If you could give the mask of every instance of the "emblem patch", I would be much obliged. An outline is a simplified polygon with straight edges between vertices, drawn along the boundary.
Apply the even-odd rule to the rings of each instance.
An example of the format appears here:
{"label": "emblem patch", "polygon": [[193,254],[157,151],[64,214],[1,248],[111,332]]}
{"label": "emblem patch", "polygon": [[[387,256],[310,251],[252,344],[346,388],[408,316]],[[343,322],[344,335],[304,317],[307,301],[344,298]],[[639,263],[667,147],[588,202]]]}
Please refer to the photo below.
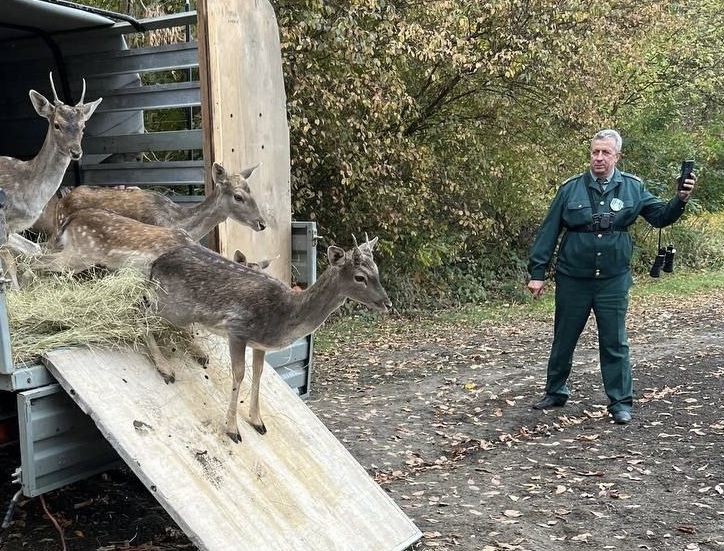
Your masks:
{"label": "emblem patch", "polygon": [[610,208],[613,212],[617,212],[621,210],[622,209],[624,205],[623,201],[618,198],[613,198],[610,203]]}

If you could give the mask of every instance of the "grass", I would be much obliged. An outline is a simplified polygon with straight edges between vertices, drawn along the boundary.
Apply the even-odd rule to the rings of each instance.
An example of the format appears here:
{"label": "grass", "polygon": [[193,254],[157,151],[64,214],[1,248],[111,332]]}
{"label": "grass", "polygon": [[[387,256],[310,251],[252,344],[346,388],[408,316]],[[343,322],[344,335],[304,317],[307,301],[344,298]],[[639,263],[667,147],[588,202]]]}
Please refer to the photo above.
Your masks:
{"label": "grass", "polygon": [[632,291],[633,297],[641,296],[672,295],[678,295],[682,296],[704,292],[711,290],[719,290],[724,289],[724,271],[690,272],[680,271],[673,274],[663,274],[658,278],[647,277],[636,281]]}

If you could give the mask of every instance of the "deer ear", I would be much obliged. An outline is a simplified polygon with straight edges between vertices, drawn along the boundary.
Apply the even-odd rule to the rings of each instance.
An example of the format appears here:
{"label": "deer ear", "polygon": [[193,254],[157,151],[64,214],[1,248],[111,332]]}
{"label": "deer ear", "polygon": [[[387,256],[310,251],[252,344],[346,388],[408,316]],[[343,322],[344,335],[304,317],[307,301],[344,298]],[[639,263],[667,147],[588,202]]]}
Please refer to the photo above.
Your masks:
{"label": "deer ear", "polygon": [[261,162],[253,166],[245,169],[241,171],[241,175],[245,180],[249,178],[261,164]]}
{"label": "deer ear", "polygon": [[43,95],[36,91],[31,89],[29,92],[30,99],[36,112],[41,116],[45,118],[49,118],[53,112],[53,108],[50,103]]}
{"label": "deer ear", "polygon": [[212,168],[212,180],[218,184],[220,179],[224,178],[226,174],[225,168],[218,162],[214,162]]}
{"label": "deer ear", "polygon": [[327,252],[328,259],[331,265],[340,267],[344,264],[345,258],[345,252],[342,248],[335,246],[329,246]]}
{"label": "deer ear", "polygon": [[100,104],[103,98],[99,98],[93,102],[89,103],[82,104],[78,106],[83,112],[83,117],[86,122],[92,115]]}

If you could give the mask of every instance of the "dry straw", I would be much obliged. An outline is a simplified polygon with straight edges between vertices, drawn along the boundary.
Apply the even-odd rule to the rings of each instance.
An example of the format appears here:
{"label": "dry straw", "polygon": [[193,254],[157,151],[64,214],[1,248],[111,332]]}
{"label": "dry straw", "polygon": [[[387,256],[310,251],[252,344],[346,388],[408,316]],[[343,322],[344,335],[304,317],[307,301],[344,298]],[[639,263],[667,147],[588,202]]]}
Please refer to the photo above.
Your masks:
{"label": "dry straw", "polygon": [[124,269],[113,273],[91,272],[80,277],[67,274],[50,274],[36,279],[18,291],[7,291],[8,311],[14,365],[34,360],[50,350],[72,346],[81,346],[111,348],[129,347],[135,349],[142,343],[149,332],[161,335],[170,331],[167,323],[152,314],[146,306],[155,302],[156,288],[136,270]]}

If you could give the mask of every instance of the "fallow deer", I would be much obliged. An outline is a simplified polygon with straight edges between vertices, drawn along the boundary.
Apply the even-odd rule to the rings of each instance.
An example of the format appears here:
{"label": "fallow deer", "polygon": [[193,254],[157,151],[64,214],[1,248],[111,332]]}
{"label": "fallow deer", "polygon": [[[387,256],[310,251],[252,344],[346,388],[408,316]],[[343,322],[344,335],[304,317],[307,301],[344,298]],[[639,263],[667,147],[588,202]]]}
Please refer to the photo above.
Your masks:
{"label": "fallow deer", "polygon": [[257,262],[252,262],[247,260],[245,253],[238,249],[236,249],[233,256],[233,261],[237,263],[241,264],[260,270],[264,270],[271,265],[271,259],[263,259]]}
{"label": "fallow deer", "polygon": [[[12,246],[21,237],[15,234],[30,228],[60,185],[66,170],[72,160],[79,160],[82,156],[81,142],[86,122],[93,114],[103,98],[84,104],[86,84],[84,79],[80,101],[74,106],[67,105],[58,99],[51,72],[50,82],[54,98],[53,104],[35,90],[29,90],[30,99],[36,112],[48,120],[49,126],[43,145],[37,155],[32,159],[25,161],[12,157],[0,156],[0,187],[6,192],[7,198],[5,209],[8,237],[8,248],[19,250],[19,246]],[[4,248],[1,252],[5,270],[9,273],[15,287],[17,287],[16,270],[15,263],[11,252]]]}
{"label": "fallow deer", "polygon": [[113,269],[124,267],[133,267],[148,275],[152,263],[158,256],[174,248],[195,243],[193,239],[183,230],[146,224],[103,209],[87,208],[73,213],[66,217],[49,247],[50,252],[35,259],[31,267],[43,271],[63,271],[78,272],[97,266]]}
{"label": "fallow deer", "polygon": [[161,193],[135,188],[122,189],[105,187],[81,186],[74,188],[57,202],[56,213],[57,226],[61,227],[67,217],[84,208],[101,208],[149,224],[185,230],[195,242],[207,235],[216,225],[230,217],[258,232],[265,229],[266,223],[251,192],[247,179],[251,176],[259,165],[244,170],[239,173],[229,173],[220,163],[214,162],[212,168],[212,179],[215,185],[213,192],[200,203],[191,207],[182,207]]}
{"label": "fallow deer", "polygon": [[30,227],[40,215],[45,205],[59,187],[71,160],[79,160],[82,156],[81,142],[86,122],[96,110],[103,98],[84,104],[86,85],[83,79],[83,88],[80,100],[75,106],[66,105],[58,99],[51,73],[50,82],[54,97],[52,105],[42,94],[34,90],[29,90],[29,95],[36,112],[48,120],[49,124],[45,140],[38,154],[32,160],[24,161],[12,157],[0,156],[0,187],[7,193],[6,217],[9,232],[21,232]]}
{"label": "fallow deer", "polygon": [[[250,422],[261,435],[266,432],[259,408],[259,389],[266,351],[279,349],[314,331],[348,298],[385,313],[392,305],[379,279],[379,272],[372,255],[377,237],[347,251],[332,245],[327,250],[329,266],[314,284],[303,291],[295,292],[279,280],[254,268],[233,262],[199,245],[179,247],[161,255],[152,265],[151,277],[159,286],[156,306],[158,314],[175,325],[183,327],[195,323],[227,336],[233,375],[233,384],[225,424],[225,432],[235,443],[241,440],[237,422],[237,411],[240,386],[245,374],[245,353],[247,345],[253,349]],[[174,381],[174,374],[168,361],[153,344],[148,348],[156,367],[167,382]]]}

